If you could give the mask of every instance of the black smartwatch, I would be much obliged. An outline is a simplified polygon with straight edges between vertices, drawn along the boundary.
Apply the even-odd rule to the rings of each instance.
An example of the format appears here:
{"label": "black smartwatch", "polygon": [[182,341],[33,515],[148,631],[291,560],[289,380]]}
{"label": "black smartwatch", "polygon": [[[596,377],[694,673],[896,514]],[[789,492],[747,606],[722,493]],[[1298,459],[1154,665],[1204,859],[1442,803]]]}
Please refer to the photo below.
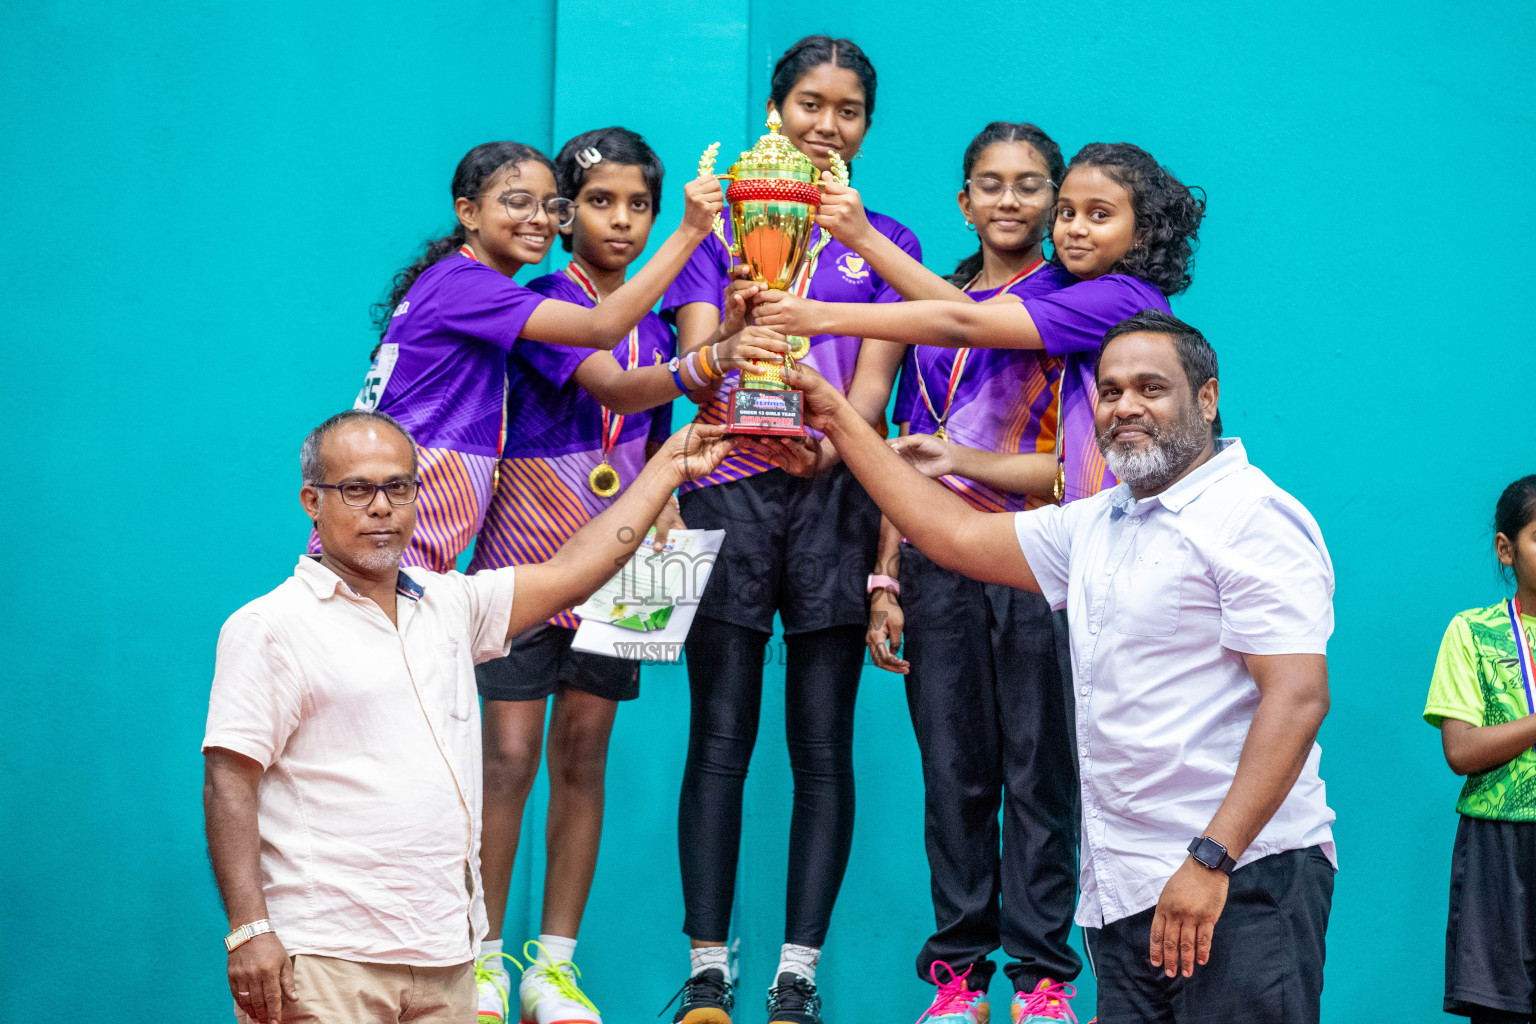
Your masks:
{"label": "black smartwatch", "polygon": [[1200,836],[1192,840],[1187,849],[1193,859],[1205,867],[1214,870],[1221,870],[1230,876],[1238,864],[1228,853],[1227,848],[1219,842],[1207,836]]}

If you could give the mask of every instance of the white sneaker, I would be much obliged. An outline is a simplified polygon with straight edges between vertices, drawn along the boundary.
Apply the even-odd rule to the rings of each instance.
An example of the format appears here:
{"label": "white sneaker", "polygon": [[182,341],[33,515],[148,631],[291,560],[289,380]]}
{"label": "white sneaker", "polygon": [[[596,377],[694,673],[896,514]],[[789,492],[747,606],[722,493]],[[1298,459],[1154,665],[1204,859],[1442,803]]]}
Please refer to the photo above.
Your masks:
{"label": "white sneaker", "polygon": [[522,1023],[527,1024],[601,1024],[601,1018],[597,1009],[577,985],[580,972],[571,961],[550,962],[536,959],[523,973],[519,987]]}
{"label": "white sneaker", "polygon": [[505,1024],[509,1009],[510,978],[501,959],[513,959],[505,954],[491,954],[478,959],[475,964],[478,1015],[477,1024]]}

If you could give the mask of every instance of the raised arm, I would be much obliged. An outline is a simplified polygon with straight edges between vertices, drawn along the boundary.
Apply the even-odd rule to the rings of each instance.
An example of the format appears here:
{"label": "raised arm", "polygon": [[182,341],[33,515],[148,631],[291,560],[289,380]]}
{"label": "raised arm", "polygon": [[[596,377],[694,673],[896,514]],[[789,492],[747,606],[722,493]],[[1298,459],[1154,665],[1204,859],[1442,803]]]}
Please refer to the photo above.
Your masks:
{"label": "raised arm", "polygon": [[938,564],[979,580],[1005,583],[1018,588],[1039,591],[1039,587],[1017,541],[1012,514],[979,512],[941,485],[924,477],[898,456],[834,387],[801,363],[788,372],[789,384],[805,393],[806,422],[826,434],[857,478],[885,515],[904,536]]}
{"label": "raised arm", "polygon": [[[218,889],[224,904],[231,931],[246,924],[268,918],[261,878],[256,792],[263,772],[260,762],[221,747],[209,747],[205,753],[204,809],[208,851]],[[243,1012],[257,1021],[282,1022],[283,999],[296,1000],[291,962],[275,931],[253,937],[228,955],[228,979],[231,993]]]}
{"label": "raised arm", "polygon": [[580,386],[613,412],[627,414],[643,411],[699,390],[695,387],[678,388],[677,380],[682,379],[686,385],[695,384],[691,374],[696,369],[705,374],[704,388],[716,386],[726,371],[743,367],[747,360],[779,360],[788,350],[787,340],[768,329],[753,326],[709,347],[708,355],[693,355],[689,367],[681,370],[676,379],[666,365],[624,369],[609,354],[600,352],[587,357],[577,369],[574,378]]}
{"label": "raised arm", "polygon": [[1044,348],[1039,331],[1027,309],[1019,302],[962,303],[951,301],[922,301],[899,303],[824,303],[770,290],[756,297],[753,314],[755,322],[787,335],[839,334],[953,348],[964,347],[1026,349]]}
{"label": "raised arm", "polygon": [[[1244,660],[1260,694],[1230,789],[1204,833],[1224,845],[1234,860],[1240,857],[1281,806],[1302,771],[1330,704],[1326,655],[1317,654],[1244,655]],[[1210,955],[1213,929],[1225,904],[1228,884],[1226,873],[1204,867],[1188,857],[1164,888],[1151,927],[1150,960],[1171,978],[1180,971],[1189,978],[1196,964],[1205,965]]]}
{"label": "raised arm", "polygon": [[593,308],[550,299],[539,304],[524,326],[523,335],[534,340],[554,344],[610,349],[617,345],[658,301],[701,241],[708,236],[715,216],[723,207],[724,198],[717,179],[711,176],[700,176],[685,187],[686,208],[680,225],[637,273]]}
{"label": "raised arm", "polygon": [[507,630],[509,637],[586,600],[621,568],[643,540],[646,532],[680,483],[711,473],[736,443],[736,438],[725,436],[723,425],[689,424],[672,436],[618,499],[608,508],[573,534],[549,561],[518,567],[515,599]]}
{"label": "raised arm", "polygon": [[856,189],[836,182],[829,173],[823,172],[824,191],[816,222],[841,242],[862,256],[875,272],[906,300],[933,300],[974,302],[969,295],[946,279],[934,273],[885,235],[874,228],[867,218],[860,195]]}

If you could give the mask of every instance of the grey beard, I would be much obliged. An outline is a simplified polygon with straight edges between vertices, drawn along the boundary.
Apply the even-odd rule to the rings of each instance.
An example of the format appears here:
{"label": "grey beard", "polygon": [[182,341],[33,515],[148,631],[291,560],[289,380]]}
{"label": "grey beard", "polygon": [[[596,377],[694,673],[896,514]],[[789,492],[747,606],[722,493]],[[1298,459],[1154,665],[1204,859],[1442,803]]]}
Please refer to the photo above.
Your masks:
{"label": "grey beard", "polygon": [[1198,414],[1198,410],[1191,410],[1168,430],[1147,423],[1152,436],[1150,445],[1144,450],[1124,450],[1109,439],[1109,431],[1098,433],[1097,441],[1107,467],[1117,479],[1139,490],[1154,491],[1160,490],[1179,476],[1202,451],[1209,436],[1210,426]]}
{"label": "grey beard", "polygon": [[398,569],[400,560],[403,553],[403,548],[397,550],[392,547],[372,549],[356,557],[357,566],[371,572],[382,572],[392,569]]}

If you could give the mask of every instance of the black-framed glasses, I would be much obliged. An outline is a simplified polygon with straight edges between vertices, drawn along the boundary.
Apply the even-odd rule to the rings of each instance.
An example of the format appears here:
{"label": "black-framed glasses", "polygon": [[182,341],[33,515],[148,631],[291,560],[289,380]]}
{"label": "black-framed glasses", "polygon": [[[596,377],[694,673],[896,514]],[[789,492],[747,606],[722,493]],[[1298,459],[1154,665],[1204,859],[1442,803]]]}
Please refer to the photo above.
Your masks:
{"label": "black-framed glasses", "polygon": [[347,481],[340,484],[329,484],[311,483],[312,488],[336,490],[345,504],[356,507],[366,507],[372,505],[379,493],[383,492],[390,504],[398,506],[409,505],[415,501],[420,487],[420,480],[393,480],[382,483],[375,483],[367,481]]}
{"label": "black-framed glasses", "polygon": [[1039,175],[1027,175],[1011,183],[992,176],[983,176],[966,180],[965,186],[974,199],[994,203],[999,202],[1006,192],[1012,192],[1021,203],[1034,203],[1044,198],[1056,187],[1054,182],[1047,177]]}
{"label": "black-framed glasses", "polygon": [[[575,214],[575,204],[573,200],[563,197],[554,197],[542,201],[529,192],[519,191],[499,194],[493,197],[500,202],[514,221],[525,222],[533,220],[542,205],[550,221],[560,228],[568,227],[573,222]],[[483,194],[482,198],[490,196]]]}

